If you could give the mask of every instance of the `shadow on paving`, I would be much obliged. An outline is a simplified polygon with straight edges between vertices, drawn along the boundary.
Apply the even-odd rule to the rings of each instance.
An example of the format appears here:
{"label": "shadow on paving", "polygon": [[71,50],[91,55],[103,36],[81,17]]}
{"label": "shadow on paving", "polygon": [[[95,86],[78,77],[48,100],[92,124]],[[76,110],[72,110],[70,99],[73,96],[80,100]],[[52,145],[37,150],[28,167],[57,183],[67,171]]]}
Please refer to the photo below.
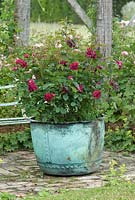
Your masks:
{"label": "shadow on paving", "polygon": [[42,190],[42,189],[58,191],[60,189],[71,189],[88,188],[99,187],[103,185],[104,183],[103,179],[103,175],[109,170],[109,165],[110,161],[115,159],[118,164],[118,165],[125,164],[126,164],[126,169],[127,171],[125,175],[126,177],[127,178],[131,180],[135,180],[135,164],[134,166],[135,158],[135,154],[130,154],[132,155],[125,156],[120,153],[104,152],[104,156],[103,161],[98,171],[94,173],[84,176],[61,177],[51,176],[46,175],[43,177],[36,162],[35,157],[33,152],[25,151],[21,151],[17,152],[9,153],[5,156],[1,156],[0,158],[4,161],[0,165],[0,192],[8,192],[13,193],[17,195],[21,195],[20,194],[24,195],[28,193],[35,193]]}

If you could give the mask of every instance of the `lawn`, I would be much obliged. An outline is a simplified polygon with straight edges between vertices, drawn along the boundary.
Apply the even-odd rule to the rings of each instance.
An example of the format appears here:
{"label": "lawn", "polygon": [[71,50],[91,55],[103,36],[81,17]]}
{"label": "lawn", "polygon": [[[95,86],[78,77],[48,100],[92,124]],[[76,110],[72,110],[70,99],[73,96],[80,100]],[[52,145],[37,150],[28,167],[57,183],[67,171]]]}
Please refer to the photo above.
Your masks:
{"label": "lawn", "polygon": [[[39,192],[38,195],[33,195],[22,198],[20,199],[27,200],[135,200],[135,184],[127,183],[122,183],[115,186],[106,186],[99,188],[88,189],[74,190],[69,190],[71,191],[65,190],[61,190],[53,192],[49,192],[45,191]],[[0,200],[19,200],[15,196],[7,194],[1,193],[0,196]]]}
{"label": "lawn", "polygon": [[[59,30],[60,26],[61,28],[60,24],[56,23],[42,23],[37,22],[35,23],[31,23],[30,26],[30,37],[33,41],[34,40],[34,38],[36,43],[38,38],[44,38],[42,37],[48,34],[53,33],[58,30]],[[80,34],[87,39],[90,35],[91,35],[89,31],[85,25],[74,25],[73,27],[75,28],[78,34]]]}

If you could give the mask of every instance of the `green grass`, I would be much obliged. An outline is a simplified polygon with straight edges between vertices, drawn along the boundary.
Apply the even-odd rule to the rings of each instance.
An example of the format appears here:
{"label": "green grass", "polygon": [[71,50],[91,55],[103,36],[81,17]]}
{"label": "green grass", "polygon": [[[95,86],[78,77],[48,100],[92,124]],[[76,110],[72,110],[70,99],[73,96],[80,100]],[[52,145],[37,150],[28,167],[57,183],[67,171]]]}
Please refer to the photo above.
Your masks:
{"label": "green grass", "polygon": [[[67,191],[61,190],[56,191],[58,192],[51,192],[43,191],[38,193],[38,195],[27,196],[27,197],[20,199],[27,200],[135,200],[135,184],[127,183],[121,183],[121,184],[114,186],[106,186],[99,188],[88,189],[74,190]],[[0,196],[0,200],[14,200],[16,199],[15,196],[12,196],[8,194],[1,193]],[[3,198],[2,196],[3,194]]]}
{"label": "green grass", "polygon": [[[47,34],[51,32],[56,32],[54,31],[59,30],[60,26],[61,28],[60,24],[56,23],[49,23],[35,22],[36,23],[31,23],[30,26],[31,33],[36,33],[34,32],[38,33],[42,33]],[[86,26],[84,25],[75,25],[73,26],[77,28],[77,32],[83,35],[87,36],[88,34],[88,30]]]}
{"label": "green grass", "polygon": [[[31,23],[30,26],[30,38],[32,41],[32,42],[36,43],[44,39],[45,36],[51,33],[55,33],[55,31],[59,30],[60,26],[61,28],[60,24],[56,23],[48,23],[34,22],[36,23]],[[74,25],[75,28],[77,32],[77,34],[80,34],[86,39],[91,35],[89,31],[85,25]]]}
{"label": "green grass", "polygon": [[123,184],[118,186],[104,187],[91,189],[87,189],[70,191],[62,191],[59,193],[54,194],[50,194],[46,192],[41,192],[37,197],[33,198],[34,197],[26,198],[26,200],[44,200],[42,199],[49,200],[135,200],[135,185],[128,185]]}

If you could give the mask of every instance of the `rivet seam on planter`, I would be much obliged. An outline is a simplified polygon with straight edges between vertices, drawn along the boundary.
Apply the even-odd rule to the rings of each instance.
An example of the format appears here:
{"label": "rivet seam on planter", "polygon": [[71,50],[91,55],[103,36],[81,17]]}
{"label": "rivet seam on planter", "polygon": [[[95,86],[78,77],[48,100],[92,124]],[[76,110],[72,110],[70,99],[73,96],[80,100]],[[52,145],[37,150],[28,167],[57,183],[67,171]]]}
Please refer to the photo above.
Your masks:
{"label": "rivet seam on planter", "polygon": [[86,167],[87,169],[87,165],[93,165],[94,162],[96,164],[94,165],[99,165],[101,160],[102,159],[99,159],[90,163],[84,163],[86,164],[81,163],[79,164],[61,165],[61,166],[56,164],[52,164],[51,162],[51,164],[38,162],[39,166],[42,166],[40,167],[45,166],[45,168],[56,169],[73,169],[77,168],[75,169],[80,168],[85,168]]}
{"label": "rivet seam on planter", "polygon": [[45,133],[43,137],[44,137],[45,148],[45,152],[46,160],[48,162],[50,162],[50,158],[49,149],[48,136],[47,132],[46,135]]}

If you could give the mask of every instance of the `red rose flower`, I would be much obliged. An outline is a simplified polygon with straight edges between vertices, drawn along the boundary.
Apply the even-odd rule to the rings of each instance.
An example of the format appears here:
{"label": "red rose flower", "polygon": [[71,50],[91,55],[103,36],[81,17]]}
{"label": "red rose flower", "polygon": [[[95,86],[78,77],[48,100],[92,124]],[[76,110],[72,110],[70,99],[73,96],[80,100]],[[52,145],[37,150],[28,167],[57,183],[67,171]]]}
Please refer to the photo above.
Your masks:
{"label": "red rose flower", "polygon": [[23,67],[24,68],[26,68],[28,66],[26,61],[25,61],[21,59],[17,59],[16,61],[16,65],[17,64]]}
{"label": "red rose flower", "polygon": [[29,54],[24,54],[24,58],[29,58]]}
{"label": "red rose flower", "polygon": [[64,86],[62,88],[62,92],[64,93],[68,93],[69,91],[68,87]]}
{"label": "red rose flower", "polygon": [[63,60],[62,60],[58,63],[65,66],[67,65],[67,61]]}
{"label": "red rose flower", "polygon": [[97,66],[96,68],[100,70],[104,69],[103,68],[103,66]]}
{"label": "red rose flower", "polygon": [[120,60],[116,61],[116,62],[118,65],[119,69],[123,68],[122,67],[122,63],[123,65],[122,61],[118,61]]}
{"label": "red rose flower", "polygon": [[77,88],[77,89],[81,94],[83,92],[83,88],[84,88],[82,84],[80,84]]}
{"label": "red rose flower", "polygon": [[32,55],[32,57],[35,57],[36,55],[37,54],[33,52]]}
{"label": "red rose flower", "polygon": [[44,96],[45,101],[49,102],[54,98],[56,94],[54,93],[46,93]]}
{"label": "red rose flower", "polygon": [[73,70],[78,70],[78,67],[79,63],[78,62],[74,62],[70,64],[70,69]]}
{"label": "red rose flower", "polygon": [[99,99],[101,96],[101,91],[99,90],[95,90],[92,95],[94,98]]}
{"label": "red rose flower", "polygon": [[95,84],[100,85],[101,85],[101,82],[100,81]]}
{"label": "red rose flower", "polygon": [[97,55],[96,56],[96,51],[94,51],[90,48],[87,48],[86,55],[86,57],[96,59]]}
{"label": "red rose flower", "polygon": [[68,41],[67,39],[67,44],[70,48],[74,48],[76,45],[73,39],[69,39]]}
{"label": "red rose flower", "polygon": [[118,83],[113,80],[110,80],[110,85],[114,88],[112,89],[119,90],[119,86]]}
{"label": "red rose flower", "polygon": [[35,91],[39,88],[37,86],[33,79],[29,79],[31,80],[28,80],[28,89],[30,92]]}

